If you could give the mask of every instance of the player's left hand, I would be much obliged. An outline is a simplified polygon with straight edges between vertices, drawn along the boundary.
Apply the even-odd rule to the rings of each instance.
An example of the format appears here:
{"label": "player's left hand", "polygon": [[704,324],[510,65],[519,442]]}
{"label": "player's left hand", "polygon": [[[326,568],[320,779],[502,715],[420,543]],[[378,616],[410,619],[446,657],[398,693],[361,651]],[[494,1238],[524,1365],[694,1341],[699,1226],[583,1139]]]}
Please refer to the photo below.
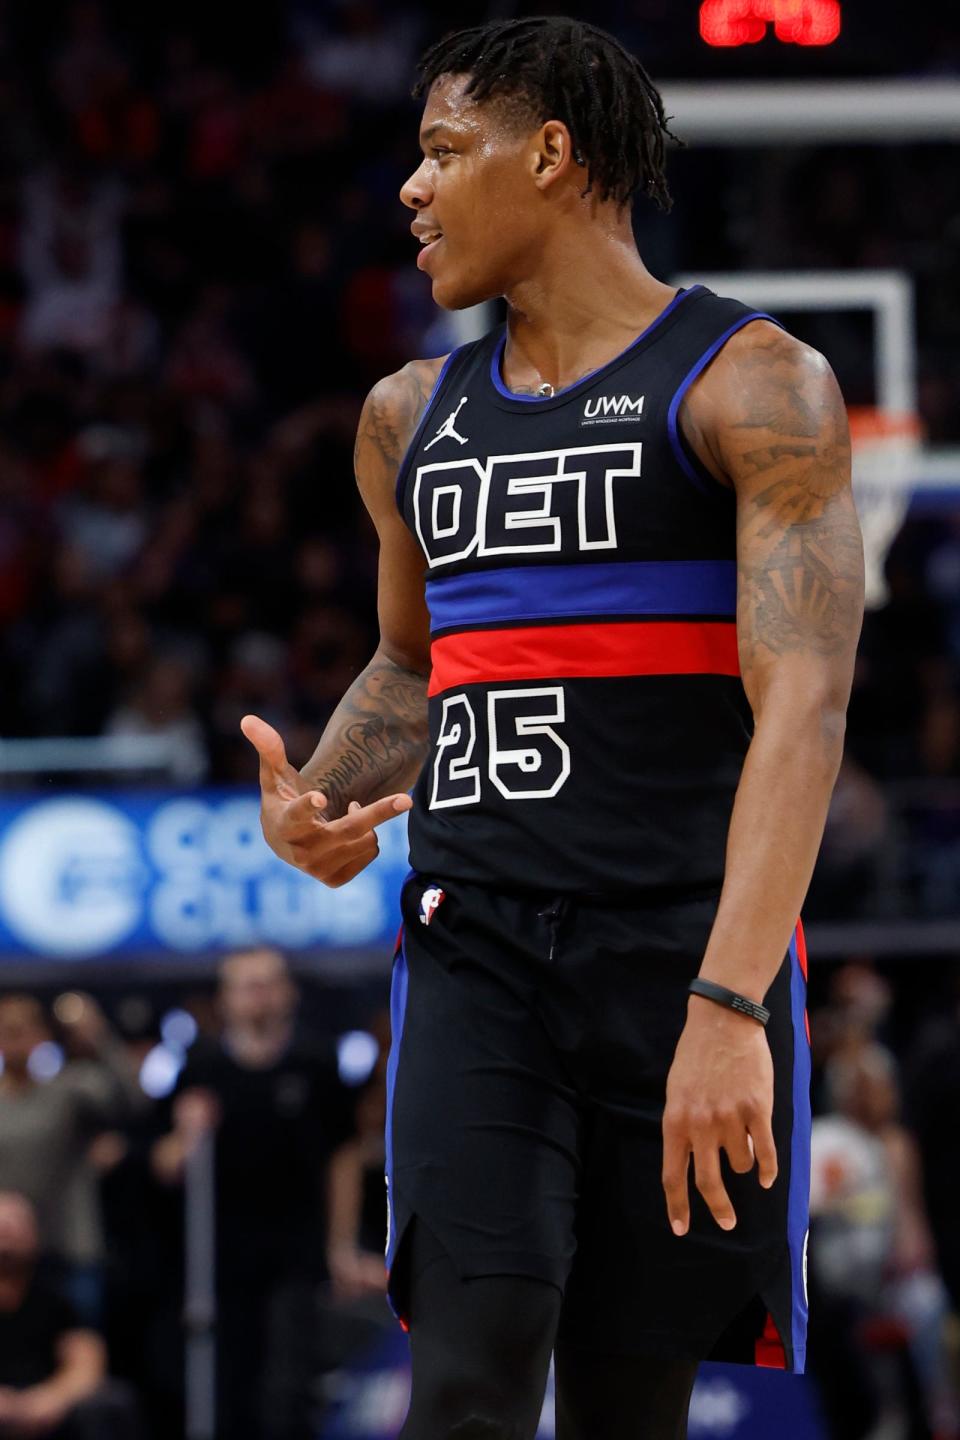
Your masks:
{"label": "player's left hand", "polygon": [[777,1156],[772,1130],[773,1063],[765,1031],[755,1021],[699,996],[689,997],[688,1016],[668,1075],[663,1123],[663,1184],[670,1223],[676,1235],[686,1235],[690,1221],[688,1175],[691,1156],[694,1162],[695,1182],[719,1227],[730,1231],[736,1224],[736,1214],[722,1178],[719,1152],[725,1151],[732,1170],[743,1175],[757,1165],[760,1185],[770,1189],[777,1176]]}

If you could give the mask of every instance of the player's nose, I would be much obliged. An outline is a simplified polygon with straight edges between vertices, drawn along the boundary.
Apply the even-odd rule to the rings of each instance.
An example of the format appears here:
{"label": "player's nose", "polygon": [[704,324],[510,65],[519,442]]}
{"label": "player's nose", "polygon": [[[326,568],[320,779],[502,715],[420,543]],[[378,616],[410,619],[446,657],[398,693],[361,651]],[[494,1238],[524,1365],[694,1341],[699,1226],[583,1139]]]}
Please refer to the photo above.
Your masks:
{"label": "player's nose", "polygon": [[423,209],[430,203],[433,197],[432,187],[426,180],[425,160],[411,175],[400,189],[399,195],[403,204],[416,211]]}

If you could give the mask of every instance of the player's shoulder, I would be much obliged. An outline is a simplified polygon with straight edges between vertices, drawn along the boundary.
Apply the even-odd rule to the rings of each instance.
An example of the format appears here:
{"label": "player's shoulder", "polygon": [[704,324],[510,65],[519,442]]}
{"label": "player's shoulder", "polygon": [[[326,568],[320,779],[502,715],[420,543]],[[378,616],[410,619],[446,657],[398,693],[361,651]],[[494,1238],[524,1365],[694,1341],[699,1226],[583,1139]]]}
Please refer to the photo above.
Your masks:
{"label": "player's shoulder", "polygon": [[830,364],[822,354],[769,319],[755,318],[741,325],[726,341],[686,395],[682,417],[685,435],[701,461],[721,483],[737,485],[744,472],[744,446],[748,443],[757,454],[760,446],[776,445],[784,457],[787,436],[807,447],[827,439],[842,446],[847,418],[842,397]]}
{"label": "player's shoulder", "polygon": [[842,398],[830,364],[820,352],[769,319],[757,318],[744,323],[728,338],[687,395],[687,416],[691,424],[709,434],[733,426],[748,425],[756,429],[777,428],[777,416],[784,407],[793,413],[800,409],[809,409],[808,421],[812,425],[815,411],[831,411],[842,408]]}
{"label": "player's shoulder", "polygon": [[444,355],[431,359],[415,359],[377,381],[368,393],[361,412],[355,450],[355,467],[358,483],[368,502],[380,491],[391,493],[396,474],[426,408],[443,365],[448,357]]}
{"label": "player's shoulder", "polygon": [[435,358],[410,360],[398,370],[379,379],[369,392],[364,405],[363,416],[388,423],[400,436],[406,429],[408,441],[417,426],[448,356],[443,355]]}
{"label": "player's shoulder", "polygon": [[802,341],[771,319],[755,318],[740,326],[724,344],[717,357],[717,362],[711,369],[718,380],[735,381],[741,386],[752,377],[762,377],[767,384],[810,382],[832,377],[832,370],[826,358],[812,346]]}

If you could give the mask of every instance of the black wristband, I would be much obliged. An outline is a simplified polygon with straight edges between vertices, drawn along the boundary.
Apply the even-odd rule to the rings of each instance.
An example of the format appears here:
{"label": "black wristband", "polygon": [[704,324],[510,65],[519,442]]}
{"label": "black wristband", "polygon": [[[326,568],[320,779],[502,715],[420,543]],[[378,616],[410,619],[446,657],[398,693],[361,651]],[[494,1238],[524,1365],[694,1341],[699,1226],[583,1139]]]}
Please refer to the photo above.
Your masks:
{"label": "black wristband", "polygon": [[743,1014],[765,1026],[770,1018],[770,1009],[726,987],[706,979],[695,977],[688,986],[689,993],[695,994]]}

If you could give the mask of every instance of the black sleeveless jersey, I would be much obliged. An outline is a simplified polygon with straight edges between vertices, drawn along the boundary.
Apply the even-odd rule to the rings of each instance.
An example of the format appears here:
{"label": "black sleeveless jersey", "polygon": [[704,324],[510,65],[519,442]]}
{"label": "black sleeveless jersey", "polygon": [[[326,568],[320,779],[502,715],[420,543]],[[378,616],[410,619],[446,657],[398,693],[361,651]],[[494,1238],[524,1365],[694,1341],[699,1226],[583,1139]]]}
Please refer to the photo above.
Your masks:
{"label": "black sleeveless jersey", "polygon": [[400,469],[396,494],[404,519],[424,551],[431,628],[430,753],[416,786],[410,821],[411,864],[430,878],[464,879],[501,887],[613,897],[656,888],[705,889],[721,883],[729,815],[751,733],[751,715],[739,675],[736,629],[735,504],[733,494],[710,477],[683,441],[677,418],[683,395],[731,335],[761,314],[696,286],[680,292],[652,325],[618,357],[551,398],[514,395],[501,379],[505,326],[455,351],[446,362]]}

